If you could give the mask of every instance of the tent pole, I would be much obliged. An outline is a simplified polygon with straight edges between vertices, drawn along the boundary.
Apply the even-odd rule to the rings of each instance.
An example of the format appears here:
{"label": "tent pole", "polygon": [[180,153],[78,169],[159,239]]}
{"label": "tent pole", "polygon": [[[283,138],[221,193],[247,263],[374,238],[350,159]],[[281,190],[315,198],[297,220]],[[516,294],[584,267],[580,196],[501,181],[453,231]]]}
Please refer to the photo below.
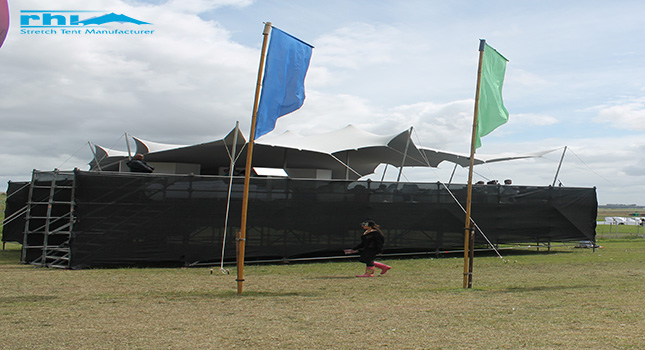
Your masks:
{"label": "tent pole", "polygon": [[126,145],[128,152],[128,159],[130,160],[132,159],[132,155],[130,146],[128,138],[129,136],[127,132],[126,131],[125,136]]}
{"label": "tent pole", "polygon": [[345,180],[347,181],[349,178],[349,151],[346,151],[346,155],[345,162],[344,164],[346,165],[345,174]]}
{"label": "tent pole", "polygon": [[92,146],[93,146],[91,142],[89,141],[88,140],[88,144],[95,160],[97,167],[99,171],[102,171],[99,161],[97,158],[95,150]]}
{"label": "tent pole", "polygon": [[565,146],[560,160],[558,166],[553,182],[552,186],[555,187],[556,183],[562,163],[565,156],[565,154],[567,150],[567,146]]}
{"label": "tent pole", "polygon": [[250,135],[247,152],[247,156],[245,170],[245,179],[243,193],[243,197],[241,217],[241,225],[240,236],[238,240],[237,275],[236,281],[237,283],[237,294],[241,295],[243,291],[245,246],[249,195],[250,175],[252,171],[252,160],[253,148],[255,140],[255,133],[257,114],[262,83],[262,76],[264,68],[267,48],[268,37],[271,30],[271,22],[266,22],[263,32],[263,41],[257,79],[252,116]]}
{"label": "tent pole", "polygon": [[411,126],[409,130],[408,139],[405,146],[403,158],[401,164],[397,178],[397,187],[400,180],[407,155],[411,138],[413,127]]}
{"label": "tent pole", "polygon": [[357,175],[358,177],[359,178],[363,176],[363,175],[359,173],[348,165],[348,164],[345,163],[332,154],[329,154],[331,157],[344,166],[345,166],[346,170],[346,180],[350,179],[349,178],[348,175],[348,171],[350,171]]}
{"label": "tent pole", "polygon": [[451,184],[455,173],[458,165],[456,162],[455,164],[448,183],[449,185]]}
{"label": "tent pole", "polygon": [[476,140],[478,120],[478,113],[482,66],[485,43],[485,39],[480,39],[479,54],[479,59],[477,77],[477,82],[474,111],[472,134],[471,141],[469,174],[468,178],[466,208],[465,228],[464,239],[464,261],[463,284],[463,288],[472,288],[473,263],[474,259],[474,231],[471,227],[471,213],[472,191],[472,184],[475,152],[476,148]]}
{"label": "tent pole", "polygon": [[384,180],[386,173],[388,165],[386,162],[385,165],[382,175],[380,183],[381,181],[381,185],[382,184]]}

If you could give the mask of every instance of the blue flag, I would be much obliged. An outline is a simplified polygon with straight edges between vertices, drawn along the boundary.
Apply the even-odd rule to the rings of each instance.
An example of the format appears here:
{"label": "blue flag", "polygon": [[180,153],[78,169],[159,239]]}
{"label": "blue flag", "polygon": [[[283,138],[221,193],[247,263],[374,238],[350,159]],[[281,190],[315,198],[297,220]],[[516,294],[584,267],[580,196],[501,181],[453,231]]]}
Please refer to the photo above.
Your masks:
{"label": "blue flag", "polygon": [[299,109],[303,105],[305,97],[304,80],[308,69],[313,47],[306,43],[276,28],[273,28],[267,54],[266,65],[263,80],[263,85],[257,113],[255,139],[273,130],[278,118]]}

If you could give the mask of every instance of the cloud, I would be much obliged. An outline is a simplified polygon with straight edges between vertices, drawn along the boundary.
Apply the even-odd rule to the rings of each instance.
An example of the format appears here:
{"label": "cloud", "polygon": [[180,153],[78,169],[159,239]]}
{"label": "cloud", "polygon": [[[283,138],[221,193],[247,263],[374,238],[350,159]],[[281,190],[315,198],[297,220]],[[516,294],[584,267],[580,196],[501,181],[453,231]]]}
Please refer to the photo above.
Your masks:
{"label": "cloud", "polygon": [[547,126],[557,124],[560,122],[557,118],[547,115],[527,113],[520,113],[518,114],[511,114],[509,117],[509,124],[522,125],[523,127],[540,126]]}
{"label": "cloud", "polygon": [[[6,116],[17,119],[50,119],[62,124],[60,128],[81,128],[78,136],[92,137],[100,130],[82,129],[86,123],[95,125],[97,119],[111,122],[102,123],[112,131],[129,129],[132,125],[139,125],[150,133],[163,137],[174,132],[166,127],[180,118],[186,132],[192,123],[193,135],[203,134],[202,122],[219,114],[226,114],[231,121],[240,116],[245,108],[240,108],[237,116],[230,117],[231,107],[224,107],[216,100],[224,100],[228,106],[251,105],[253,82],[257,60],[257,51],[232,42],[227,31],[210,22],[203,21],[189,11],[175,12],[173,7],[129,7],[121,3],[117,6],[112,2],[104,2],[105,7],[116,6],[121,11],[154,23],[155,35],[144,37],[120,36],[74,36],[43,37],[13,36],[14,42],[4,53],[17,73],[10,76],[12,89],[1,97]],[[198,2],[194,5],[205,3],[215,6],[223,2]],[[45,54],[32,55],[34,48]],[[21,130],[19,122],[15,130]],[[37,125],[31,131],[38,131]]]}
{"label": "cloud", "polygon": [[526,87],[530,87],[533,89],[542,89],[550,87],[554,85],[554,83],[549,81],[545,78],[535,73],[531,72],[518,68],[513,67],[507,70],[507,74],[505,78],[505,85],[514,85]]}
{"label": "cloud", "polygon": [[[236,120],[249,121],[257,70],[258,50],[240,45],[230,39],[230,33],[215,22],[203,20],[196,15],[202,11],[227,5],[246,6],[250,1],[173,1],[160,6],[99,0],[90,2],[70,1],[48,8],[52,10],[87,9],[126,14],[131,17],[152,23],[148,28],[156,31],[152,36],[111,35],[20,35],[19,21],[14,20],[0,58],[3,92],[0,96],[0,112],[3,116],[3,137],[1,143],[3,164],[12,164],[11,169],[3,172],[1,179],[17,179],[7,174],[23,173],[26,178],[33,168],[45,170],[62,167],[87,169],[86,164],[91,158],[87,141],[110,147],[125,132],[148,139],[172,143],[196,143],[222,136],[234,126]],[[36,1],[25,1],[11,8],[11,18],[19,18],[20,10],[41,9],[43,3]],[[115,148],[125,150],[125,141]],[[133,24],[118,28],[138,27]]]}
{"label": "cloud", "polygon": [[446,103],[422,102],[409,105],[402,105],[389,108],[378,108],[371,105],[369,100],[350,95],[336,94],[327,94],[311,90],[307,94],[307,98],[302,109],[278,119],[274,132],[279,133],[290,130],[303,135],[314,134],[340,129],[348,124],[352,124],[362,129],[378,134],[395,134],[406,130],[413,126],[415,131],[415,142],[421,146],[448,150],[455,149],[466,149],[469,143],[472,121],[473,100],[463,100]]}
{"label": "cloud", "polygon": [[425,102],[395,107],[389,114],[390,118],[396,120],[403,131],[406,125],[411,126],[415,126],[417,132],[422,146],[434,148],[447,149],[458,149],[464,146],[470,138],[472,126],[472,118],[474,101],[468,99],[442,103]]}
{"label": "cloud", "polygon": [[611,125],[613,128],[626,130],[639,131],[645,131],[645,98],[641,98],[631,101],[623,102],[615,105],[602,107],[598,112],[597,116],[593,121]]}
{"label": "cloud", "polygon": [[[245,7],[252,4],[254,0],[169,0],[163,2],[164,8],[168,9],[175,13],[183,13],[198,14],[226,6]],[[133,4],[146,4],[146,1],[132,1]]]}
{"label": "cloud", "polygon": [[353,23],[353,24],[337,29],[316,39],[316,61],[321,65],[345,69],[352,69],[354,70],[377,64],[392,62],[397,52],[398,47],[396,38],[400,38],[402,34],[397,28],[387,25],[376,25],[364,23]]}
{"label": "cloud", "polygon": [[286,130],[290,130],[303,135],[317,134],[337,130],[349,124],[353,124],[359,126],[371,120],[377,120],[383,117],[383,114],[371,106],[366,100],[355,96],[344,94],[332,94],[324,93],[314,90],[308,90],[306,100],[302,108],[292,113],[278,119],[274,133],[281,133]]}

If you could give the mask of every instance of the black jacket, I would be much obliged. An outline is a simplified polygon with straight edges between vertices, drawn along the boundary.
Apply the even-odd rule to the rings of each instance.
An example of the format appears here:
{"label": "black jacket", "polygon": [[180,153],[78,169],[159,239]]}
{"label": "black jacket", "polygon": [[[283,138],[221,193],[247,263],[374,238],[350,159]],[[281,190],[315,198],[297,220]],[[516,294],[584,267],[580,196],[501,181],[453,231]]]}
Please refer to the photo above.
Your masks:
{"label": "black jacket", "polygon": [[381,253],[383,251],[384,241],[385,240],[383,235],[379,230],[374,230],[361,235],[361,242],[357,246],[353,248],[354,250],[363,251],[365,250],[377,253]]}
{"label": "black jacket", "polygon": [[145,161],[137,159],[132,159],[126,163],[128,167],[129,167],[131,172],[150,173],[154,172],[154,167],[148,165]]}

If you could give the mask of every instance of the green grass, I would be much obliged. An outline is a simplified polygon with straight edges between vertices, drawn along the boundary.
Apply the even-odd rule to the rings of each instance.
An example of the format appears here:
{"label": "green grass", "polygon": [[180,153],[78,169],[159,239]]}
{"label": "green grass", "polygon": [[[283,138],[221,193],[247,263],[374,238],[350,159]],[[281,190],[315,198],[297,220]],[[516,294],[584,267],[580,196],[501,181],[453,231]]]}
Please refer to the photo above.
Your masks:
{"label": "green grass", "polygon": [[639,216],[645,216],[645,208],[641,207],[633,207],[617,208],[613,208],[599,207],[598,212],[598,219],[602,221],[607,216],[617,216],[622,217]]}
{"label": "green grass", "polygon": [[640,226],[630,225],[597,225],[596,229],[596,233],[597,239],[614,238],[632,238],[645,237],[645,228]]}
{"label": "green grass", "polygon": [[277,265],[246,265],[243,295],[236,295],[235,275],[209,274],[209,268],[173,269],[94,269],[74,271],[37,268],[19,264],[19,245],[9,244],[0,254],[0,325],[3,330],[0,345],[2,349],[391,349],[645,349],[645,242],[641,239],[600,241],[605,248],[595,251],[564,246],[553,248],[551,253],[528,251],[505,252],[505,261],[493,256],[477,256],[475,262],[474,289],[462,289],[463,258],[384,260],[394,267],[386,276],[360,279],[352,276],[363,271],[363,265],[355,261]]}
{"label": "green grass", "polygon": [[[612,238],[628,238],[645,237],[645,227],[633,225],[597,225],[596,230],[597,239]],[[645,216],[645,210],[642,208],[599,208],[598,213],[597,221],[604,221],[606,217],[610,216],[629,217],[634,213],[638,213]]]}
{"label": "green grass", "polygon": [[211,274],[209,268],[174,269],[152,268],[93,269],[74,271],[38,268],[20,264],[20,245],[11,243],[0,254],[0,349],[403,349],[644,349],[645,344],[645,241],[641,237],[645,231],[635,226],[618,226],[618,234],[601,225],[597,230],[603,248],[595,251],[564,246],[553,247],[551,253],[533,251],[526,248],[512,252],[504,251],[505,260],[489,255],[476,257],[473,290],[462,289],[463,258],[458,256],[439,259],[389,259],[383,261],[395,267],[386,276],[358,280],[352,276],[363,272],[363,265],[355,261],[277,265],[246,265],[244,294],[236,295],[235,275]]}

